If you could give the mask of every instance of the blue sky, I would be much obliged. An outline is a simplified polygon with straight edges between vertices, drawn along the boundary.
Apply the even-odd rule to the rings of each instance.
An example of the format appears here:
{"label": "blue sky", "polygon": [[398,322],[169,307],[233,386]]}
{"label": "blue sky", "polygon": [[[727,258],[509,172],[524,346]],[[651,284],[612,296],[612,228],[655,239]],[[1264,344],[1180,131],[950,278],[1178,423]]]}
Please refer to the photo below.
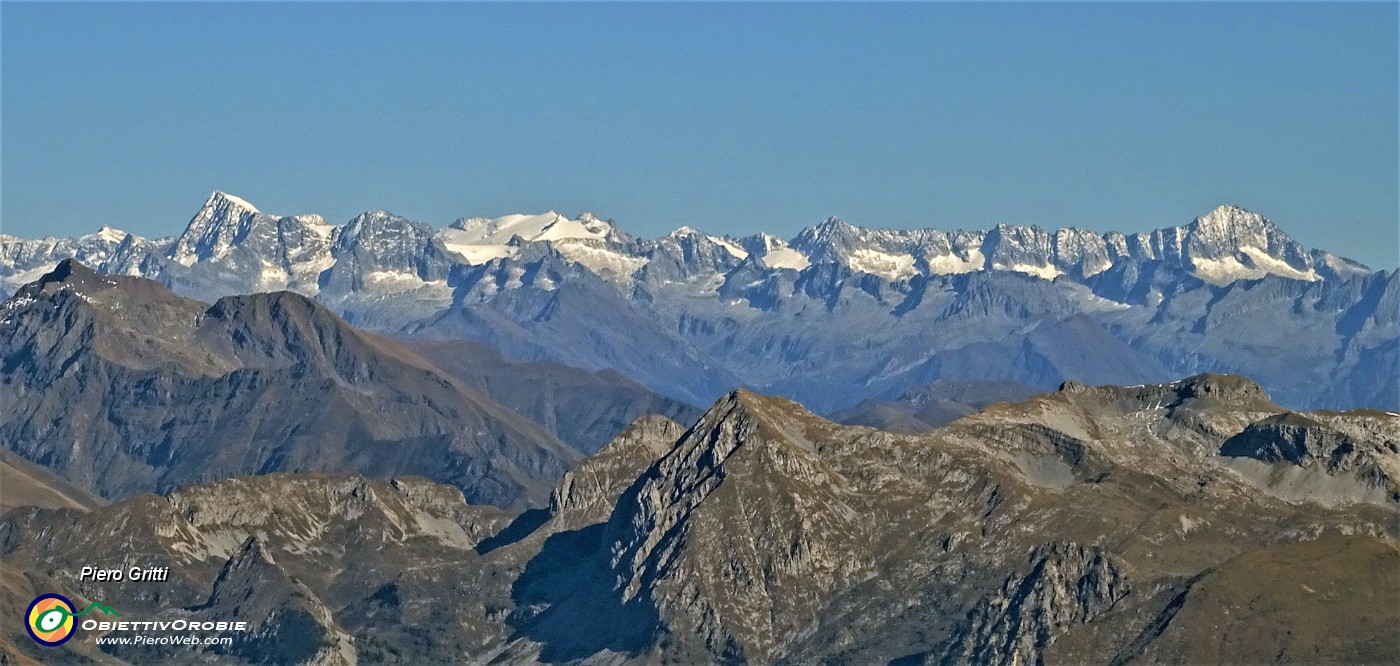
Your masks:
{"label": "blue sky", "polygon": [[1397,205],[1397,4],[341,4],[28,4],[0,2],[0,226],[21,237],[87,233],[106,223],[151,237],[178,233],[211,189],[225,189],[275,213],[319,212],[339,224],[362,210],[383,208],[437,225],[468,215],[591,210],[640,235],[657,235],[686,224],[717,233],[745,234],[762,229],[786,236],[831,214],[865,226],[980,228],[1003,222],[1135,231],[1180,224],[1224,202],[1267,214],[1303,243],[1336,251],[1379,268],[1397,266]]}

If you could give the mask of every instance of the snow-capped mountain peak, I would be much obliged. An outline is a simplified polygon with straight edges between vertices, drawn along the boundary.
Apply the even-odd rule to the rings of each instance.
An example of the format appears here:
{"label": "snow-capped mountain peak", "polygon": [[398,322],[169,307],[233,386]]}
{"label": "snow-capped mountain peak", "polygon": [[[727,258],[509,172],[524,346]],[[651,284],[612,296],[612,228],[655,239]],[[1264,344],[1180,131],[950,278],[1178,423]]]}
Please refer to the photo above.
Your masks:
{"label": "snow-capped mountain peak", "polygon": [[92,236],[100,240],[112,243],[121,243],[129,234],[126,232],[109,226],[105,224]]}
{"label": "snow-capped mountain peak", "polygon": [[[1325,377],[1342,362],[1363,368],[1349,394],[1369,401],[1386,376],[1383,356],[1395,338],[1396,272],[1376,272],[1322,251],[1305,249],[1264,218],[1238,207],[1223,207],[1152,232],[1118,233],[1007,224],[952,231],[863,227],[832,218],[801,232],[791,243],[762,232],[737,241],[684,227],[659,238],[630,238],[594,215],[537,214],[465,219],[443,229],[375,210],[336,228],[317,216],[278,217],[263,214],[242,199],[215,192],[177,239],[148,240],[107,229],[79,238],[0,241],[0,296],[40,277],[65,258],[75,258],[104,274],[142,275],[206,302],[231,294],[288,290],[311,296],[358,326],[479,337],[519,354],[638,372],[684,397],[735,385],[735,377],[797,376],[809,395],[831,402],[850,387],[867,386],[862,396],[895,395],[912,383],[968,370],[967,353],[990,360],[987,377],[1051,381],[1063,363],[1105,380],[1121,366],[1142,377],[1163,358],[1174,364],[1162,372],[1239,367],[1237,349],[1270,350],[1285,342],[1308,360],[1307,377]],[[682,371],[645,369],[674,349],[689,349],[683,368],[709,373],[692,385]],[[628,343],[643,329],[649,341],[643,350]],[[1188,342],[1161,347],[1160,340],[1173,335]],[[1294,369],[1277,366],[1276,382]],[[1194,331],[1222,331],[1215,339]]]}
{"label": "snow-capped mountain peak", "polygon": [[[719,248],[735,259],[742,260],[748,256],[749,252],[738,243],[726,237],[716,236],[702,232],[688,225],[684,225],[670,232],[664,239],[683,247],[688,245],[693,248],[711,246]],[[687,256],[696,257],[692,251]]]}
{"label": "snow-capped mountain peak", "polygon": [[740,239],[739,244],[744,250],[751,254],[761,256],[774,249],[782,248],[787,246],[786,241],[774,235],[765,232],[762,232]]}
{"label": "snow-capped mountain peak", "polygon": [[365,212],[339,228],[318,215],[270,216],[240,197],[215,190],[176,239],[145,240],[108,226],[81,238],[36,240],[0,239],[0,291],[10,290],[64,257],[75,257],[106,271],[154,277],[199,296],[288,289],[335,300],[363,292],[379,298],[430,287],[432,298],[420,299],[423,308],[435,307],[451,293],[454,265],[480,266],[499,259],[508,273],[526,271],[546,244],[560,257],[624,287],[642,279],[650,286],[683,284],[704,293],[731,278],[748,288],[769,279],[789,280],[778,271],[804,271],[811,265],[834,264],[893,283],[916,278],[986,272],[1015,273],[1050,281],[1061,277],[1080,283],[1115,269],[1109,280],[1127,279],[1161,269],[1168,275],[1191,275],[1216,285],[1275,276],[1298,281],[1343,280],[1370,272],[1365,266],[1296,243],[1265,217],[1236,206],[1221,206],[1185,224],[1146,233],[1125,234],[1007,224],[971,231],[861,227],[834,216],[801,231],[790,242],[763,232],[741,239],[710,235],[686,225],[656,239],[635,239],[590,212],[571,217],[558,212],[463,218],[440,230],[381,210]]}
{"label": "snow-capped mountain peak", "polygon": [[1196,219],[1190,224],[1173,230],[1162,239],[1164,243],[1177,245],[1169,249],[1188,261],[1193,273],[1207,282],[1222,285],[1239,280],[1258,279],[1267,275],[1277,275],[1297,280],[1312,281],[1322,279],[1315,269],[1313,258],[1307,250],[1263,216],[1233,205],[1223,205]]}
{"label": "snow-capped mountain peak", "polygon": [[256,207],[241,198],[216,190],[210,196],[201,208],[190,221],[185,230],[170,249],[168,257],[185,266],[192,266],[195,262],[222,257],[231,248],[237,237],[245,233],[255,219],[263,215]]}
{"label": "snow-capped mountain peak", "polygon": [[853,244],[860,243],[865,230],[850,224],[838,217],[832,216],[815,226],[803,229],[791,242],[790,246],[801,251],[814,261],[822,261],[834,258],[832,254],[839,254]]}
{"label": "snow-capped mountain peak", "polygon": [[818,235],[827,235],[859,229],[839,216],[829,216],[814,228],[818,233]]}
{"label": "snow-capped mountain peak", "polygon": [[452,244],[499,245],[507,243],[512,237],[519,236],[526,241],[559,240],[572,238],[605,240],[618,233],[614,226],[588,212],[575,219],[570,219],[559,213],[551,210],[541,214],[513,214],[495,218],[467,218],[456,221],[443,230],[457,233],[448,234]]}
{"label": "snow-capped mountain peak", "polygon": [[573,219],[552,210],[539,214],[514,214],[493,218],[466,218],[460,219],[438,232],[438,237],[448,249],[464,257],[472,264],[481,264],[497,258],[514,256],[517,244],[512,240],[518,238],[522,242],[550,242],[563,245],[583,243],[621,241],[626,237],[611,223],[586,212]]}
{"label": "snow-capped mountain peak", "polygon": [[1198,218],[1186,227],[1188,234],[1194,241],[1195,247],[1202,251],[1218,251],[1243,247],[1254,247],[1267,250],[1272,243],[1284,243],[1292,241],[1270,221],[1263,216],[1233,205],[1223,205]]}
{"label": "snow-capped mountain peak", "polygon": [[586,229],[594,235],[600,235],[605,238],[610,239],[617,239],[621,237],[622,233],[611,221],[600,219],[590,212],[582,212],[576,220]]}
{"label": "snow-capped mountain peak", "polygon": [[256,213],[260,211],[250,203],[241,198],[216,189],[211,195],[205,206],[213,205],[217,206],[221,205],[235,207]]}

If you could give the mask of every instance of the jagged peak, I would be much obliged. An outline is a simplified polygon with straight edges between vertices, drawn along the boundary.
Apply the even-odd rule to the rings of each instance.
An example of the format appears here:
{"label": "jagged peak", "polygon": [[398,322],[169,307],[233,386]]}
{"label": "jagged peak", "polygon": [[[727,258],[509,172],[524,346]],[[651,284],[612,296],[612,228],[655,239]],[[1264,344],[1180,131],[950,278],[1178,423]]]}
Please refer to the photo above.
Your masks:
{"label": "jagged peak", "polygon": [[1268,222],[1267,218],[1257,213],[1233,204],[1221,204],[1204,215],[1197,218],[1196,222],[1217,223],[1238,220],[1257,220]]}
{"label": "jagged peak", "polygon": [[748,252],[760,256],[770,251],[787,247],[787,241],[775,235],[765,232],[761,232],[741,238],[737,241],[740,246]]}
{"label": "jagged peak", "polygon": [[192,217],[185,230],[171,247],[167,256],[186,266],[203,259],[222,256],[227,250],[237,233],[237,226],[246,220],[262,215],[260,211],[245,200],[215,189],[196,214]]}
{"label": "jagged peak", "polygon": [[366,234],[374,234],[385,230],[389,227],[405,227],[419,231],[423,235],[432,235],[432,229],[426,224],[412,220],[383,209],[362,212],[346,224],[342,229],[339,242],[343,245],[354,243]]}
{"label": "jagged peak", "polygon": [[719,399],[704,413],[691,430],[692,434],[701,430],[729,429],[731,424],[739,424],[786,438],[782,433],[789,432],[792,426],[797,425],[830,428],[839,426],[818,416],[799,403],[782,397],[759,394],[745,389],[735,389]]}
{"label": "jagged peak", "polygon": [[177,303],[203,307],[200,303],[183,298],[171,292],[158,282],[142,277],[105,274],[93,269],[76,259],[70,258],[60,262],[50,271],[16,291],[16,303],[51,298],[58,294],[73,294],[91,307],[102,309],[119,309],[123,303],[134,302],[144,304],[160,303],[164,304]]}
{"label": "jagged peak", "polygon": [[352,223],[357,222],[361,222],[397,219],[405,219],[383,208],[374,210],[362,212],[352,219]]}
{"label": "jagged peak", "polygon": [[324,227],[334,226],[321,215],[313,213],[291,216],[290,219],[307,226]]}
{"label": "jagged peak", "polygon": [[241,198],[216,190],[209,197],[200,209],[191,219],[181,238],[182,242],[211,234],[231,223],[235,223],[247,216],[263,215],[260,210]]}
{"label": "jagged peak", "polygon": [[112,243],[120,243],[126,239],[130,234],[122,230],[114,228],[105,224],[100,227],[98,231],[90,236],[97,239]]}
{"label": "jagged peak", "polygon": [[666,417],[649,413],[635,420],[602,449],[581,461],[562,478],[551,494],[549,508],[552,518],[577,524],[588,515],[603,521],[620,494],[645,470],[669,451],[685,432],[685,427]]}
{"label": "jagged peak", "polygon": [[826,242],[838,237],[850,235],[861,229],[837,216],[828,216],[819,224],[804,229],[793,239],[792,244]]}
{"label": "jagged peak", "polygon": [[276,564],[270,554],[266,550],[257,535],[249,535],[230,558],[228,566],[232,568],[239,568],[244,562],[256,562],[262,564]]}
{"label": "jagged peak", "polygon": [[1052,232],[1036,224],[1014,224],[1003,222],[999,222],[986,232],[986,239],[990,242],[998,238],[1049,238],[1055,236],[1060,230]]}
{"label": "jagged peak", "polygon": [[[637,418],[630,424],[611,442],[602,449],[596,455],[602,454],[614,448],[624,447],[627,440],[653,434],[674,434],[678,436],[684,432],[685,428],[670,418],[659,414],[646,414]],[[665,449],[651,448],[652,453],[658,454],[665,453]]]}
{"label": "jagged peak", "polygon": [[1264,246],[1272,236],[1287,241],[1292,240],[1269,219],[1259,214],[1238,206],[1228,204],[1216,207],[1204,215],[1198,217],[1183,228],[1186,233],[1205,242],[1229,242],[1242,245]]}
{"label": "jagged peak", "polygon": [[206,209],[211,210],[223,208],[234,209],[256,213],[261,213],[259,209],[244,199],[228,193],[218,190],[214,190],[206,201],[202,209]]}

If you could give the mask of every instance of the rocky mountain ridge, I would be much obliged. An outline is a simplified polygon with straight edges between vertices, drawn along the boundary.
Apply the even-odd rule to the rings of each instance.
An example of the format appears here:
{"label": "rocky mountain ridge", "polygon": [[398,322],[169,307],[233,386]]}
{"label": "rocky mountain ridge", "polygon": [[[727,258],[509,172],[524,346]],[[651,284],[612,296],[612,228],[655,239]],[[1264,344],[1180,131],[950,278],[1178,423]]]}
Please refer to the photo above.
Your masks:
{"label": "rocky mountain ridge", "polygon": [[[0,518],[0,579],[18,582],[5,603],[21,603],[34,588],[57,589],[77,599],[121,599],[132,617],[246,616],[258,620],[259,632],[233,648],[202,655],[228,663],[264,662],[273,653],[296,663],[412,662],[417,663],[1040,663],[1154,663],[1186,650],[1197,659],[1261,658],[1271,663],[1314,662],[1323,654],[1365,664],[1392,661],[1400,654],[1393,632],[1400,600],[1399,495],[1338,492],[1373,478],[1350,467],[1262,457],[1313,479],[1336,481],[1332,493],[1288,498],[1269,481],[1233,469],[1234,438],[1281,424],[1307,432],[1288,441],[1344,436],[1393,470],[1400,415],[1374,411],[1295,414],[1276,406],[1256,383],[1234,376],[1204,375],[1159,385],[1120,387],[1071,384],[1021,403],[999,403],[927,434],[903,435],[827,422],[788,400],[736,390],[720,399],[688,428],[662,417],[644,417],[596,455],[582,461],[557,484],[547,508],[520,513],[469,505],[458,490],[423,480],[284,474],[230,480],[131,499],[87,514],[71,509],[17,509]],[[180,562],[169,588],[156,596],[140,584],[77,581],[72,566],[94,547],[130,561]],[[11,629],[0,646],[20,655],[37,651]],[[173,660],[156,651],[119,652],[118,656],[144,662]],[[78,638],[69,658],[97,656],[91,638]],[[1294,631],[1268,631],[1283,621]]]}

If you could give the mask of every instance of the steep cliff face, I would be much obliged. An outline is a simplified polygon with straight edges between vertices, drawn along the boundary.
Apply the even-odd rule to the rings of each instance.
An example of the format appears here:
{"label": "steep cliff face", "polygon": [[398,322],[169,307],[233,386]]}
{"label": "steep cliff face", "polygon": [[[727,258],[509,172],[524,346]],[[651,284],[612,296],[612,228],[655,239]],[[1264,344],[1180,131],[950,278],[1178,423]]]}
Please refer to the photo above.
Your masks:
{"label": "steep cliff face", "polygon": [[773,658],[782,645],[794,639],[831,590],[845,584],[865,562],[850,557],[858,534],[855,489],[830,467],[814,443],[830,431],[830,424],[813,418],[794,403],[736,391],[717,404],[622,496],[608,526],[612,566],[623,602],[643,597],[656,606],[667,626],[686,627],[686,637],[676,636],[679,649],[704,649],[708,654],[763,661]]}
{"label": "steep cliff face", "polygon": [[[132,620],[249,621],[252,627],[230,646],[208,646],[201,655],[182,646],[107,647],[125,660],[142,663],[188,663],[191,657],[229,663],[349,664],[361,659],[374,663],[411,652],[429,663],[446,663],[463,654],[456,643],[472,632],[461,620],[437,614],[438,606],[490,599],[453,588],[478,575],[477,545],[509,524],[511,516],[491,506],[469,506],[458,489],[409,476],[385,482],[356,477],[301,474],[271,474],[185,488],[164,497],[145,494],[89,514],[68,510],[19,509],[0,519],[0,580],[5,580],[6,600],[22,604],[41,592],[60,591],[74,599],[102,601]],[[79,579],[83,565],[169,566],[169,580],[156,583],[135,581],[101,582]],[[51,663],[80,662],[101,654],[89,633],[62,653],[26,650],[34,645],[21,633],[3,648]],[[416,625],[453,627],[441,643],[415,644]]]}
{"label": "steep cliff face", "polygon": [[585,459],[564,475],[553,491],[549,505],[550,516],[560,528],[574,528],[597,524],[607,520],[619,498],[653,461],[666,454],[685,431],[685,427],[660,415],[648,415],[638,419],[598,453]]}
{"label": "steep cliff face", "polygon": [[[1023,403],[999,405],[924,437],[903,437],[823,422],[789,401],[737,392],[719,401],[623,494],[595,548],[599,583],[592,590],[657,621],[656,633],[621,643],[634,653],[651,644],[664,659],[781,662],[834,657],[863,661],[910,657],[937,663],[1038,663],[1059,638],[1083,626],[1126,626],[1103,633],[1100,644],[1128,645],[1160,609],[1161,598],[1187,575],[1255,547],[1321,530],[1364,531],[1379,537],[1397,505],[1387,498],[1359,498],[1329,510],[1313,502],[1280,504],[1264,484],[1233,471],[1221,443],[1281,411],[1256,384],[1237,377],[1205,375],[1169,384],[1128,388],[1073,386]],[[1395,417],[1374,412],[1352,429],[1375,446],[1400,427]],[[1077,643],[1064,654],[1092,654]]]}
{"label": "steep cliff face", "polygon": [[1324,413],[1313,416],[1287,412],[1259,420],[1222,444],[1220,455],[1237,459],[1237,468],[1259,479],[1275,492],[1292,497],[1305,497],[1318,501],[1343,501],[1356,498],[1369,498],[1379,501],[1400,502],[1400,440],[1384,430],[1378,430],[1372,422],[1394,420],[1389,413],[1377,413],[1367,416],[1354,413]]}
{"label": "steep cliff face", "polygon": [[1031,551],[1029,573],[1009,575],[999,590],[982,599],[949,639],[939,654],[928,656],[927,662],[945,664],[1021,664],[1038,663],[1057,637],[1073,626],[1090,622],[1103,614],[1131,592],[1131,585],[1120,565],[1103,550],[1058,541]]}

